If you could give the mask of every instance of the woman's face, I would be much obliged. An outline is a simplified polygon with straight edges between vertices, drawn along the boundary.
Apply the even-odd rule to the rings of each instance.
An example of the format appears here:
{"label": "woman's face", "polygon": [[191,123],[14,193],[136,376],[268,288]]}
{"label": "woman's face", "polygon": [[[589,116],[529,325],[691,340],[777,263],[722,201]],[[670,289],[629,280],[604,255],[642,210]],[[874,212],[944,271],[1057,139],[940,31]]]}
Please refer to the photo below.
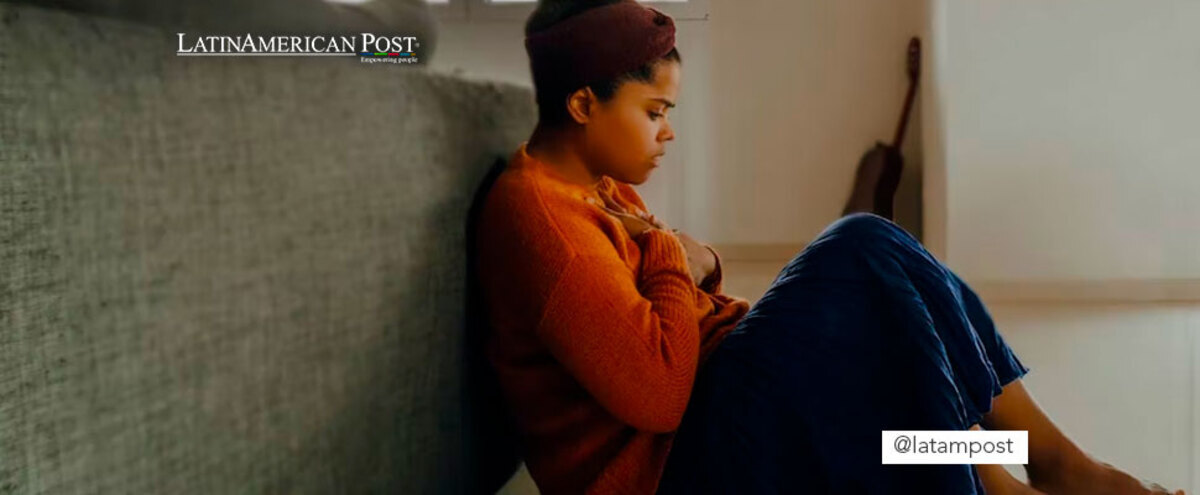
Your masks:
{"label": "woman's face", "polygon": [[606,175],[623,182],[638,184],[645,182],[665,151],[665,143],[675,138],[668,116],[670,109],[675,106],[679,89],[681,68],[679,62],[666,61],[655,64],[653,81],[649,83],[635,80],[623,82],[609,101],[593,100],[585,129],[585,149],[586,159],[593,172]]}

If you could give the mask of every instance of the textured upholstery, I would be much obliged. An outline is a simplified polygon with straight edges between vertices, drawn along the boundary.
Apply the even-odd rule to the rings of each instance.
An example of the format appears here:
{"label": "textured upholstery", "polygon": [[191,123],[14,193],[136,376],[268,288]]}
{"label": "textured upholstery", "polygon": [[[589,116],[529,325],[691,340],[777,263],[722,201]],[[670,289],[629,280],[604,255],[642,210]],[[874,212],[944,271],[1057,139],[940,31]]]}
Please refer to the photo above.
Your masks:
{"label": "textured upholstery", "polygon": [[410,67],[327,58],[175,57],[173,33],[137,23],[0,3],[0,494],[155,493],[460,493],[478,490],[479,452],[491,448],[476,437],[466,383],[464,223],[472,194],[497,156],[505,156],[529,133],[536,116],[527,88],[461,80]]}

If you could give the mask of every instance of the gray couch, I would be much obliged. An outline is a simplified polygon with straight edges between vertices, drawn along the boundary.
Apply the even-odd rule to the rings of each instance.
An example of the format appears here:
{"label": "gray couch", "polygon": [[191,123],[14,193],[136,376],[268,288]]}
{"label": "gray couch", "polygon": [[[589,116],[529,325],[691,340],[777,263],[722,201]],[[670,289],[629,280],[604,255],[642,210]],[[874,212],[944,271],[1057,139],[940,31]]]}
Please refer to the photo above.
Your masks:
{"label": "gray couch", "polygon": [[536,116],[528,89],[462,80],[417,69],[308,58],[175,58],[175,37],[169,28],[77,12],[0,3],[0,494],[165,493],[480,493],[494,491],[517,464],[492,391],[469,372],[477,362],[467,327],[465,221],[472,194],[492,164],[528,135]]}

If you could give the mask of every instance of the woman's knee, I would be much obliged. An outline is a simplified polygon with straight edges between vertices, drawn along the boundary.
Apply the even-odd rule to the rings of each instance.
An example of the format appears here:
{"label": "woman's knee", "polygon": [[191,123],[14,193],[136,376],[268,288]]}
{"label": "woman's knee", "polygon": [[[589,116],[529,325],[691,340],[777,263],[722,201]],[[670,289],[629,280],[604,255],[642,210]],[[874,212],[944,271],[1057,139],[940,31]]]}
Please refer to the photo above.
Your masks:
{"label": "woman's knee", "polygon": [[[854,264],[860,264],[862,259],[884,256],[890,258],[914,256],[921,258],[932,258],[926,254],[919,240],[890,220],[871,213],[854,213],[840,218],[830,225],[809,245],[801,256],[807,260],[839,266]],[[836,263],[839,259],[845,263]]]}
{"label": "woman's knee", "polygon": [[825,229],[819,237],[838,238],[855,241],[867,241],[867,242],[909,237],[909,234],[892,221],[872,213],[858,212],[841,217]]}
{"label": "woman's knee", "polygon": [[802,272],[823,276],[842,278],[868,277],[871,269],[863,263],[864,259],[884,255],[891,257],[922,252],[919,241],[890,220],[871,213],[854,213],[840,218],[831,224],[819,235],[785,267],[784,274],[790,275]]}
{"label": "woman's knee", "polygon": [[784,274],[791,275],[803,272],[815,276],[843,279],[869,276],[862,262],[863,258],[872,252],[888,244],[887,238],[895,238],[895,225],[885,218],[869,213],[855,213],[840,218],[828,226],[785,267]]}

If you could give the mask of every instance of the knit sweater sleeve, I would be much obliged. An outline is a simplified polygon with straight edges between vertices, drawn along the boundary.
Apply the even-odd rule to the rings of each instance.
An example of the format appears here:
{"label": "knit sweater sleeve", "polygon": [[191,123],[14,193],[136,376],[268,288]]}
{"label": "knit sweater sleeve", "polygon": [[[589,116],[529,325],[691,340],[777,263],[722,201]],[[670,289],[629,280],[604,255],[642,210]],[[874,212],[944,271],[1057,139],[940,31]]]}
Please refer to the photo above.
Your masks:
{"label": "knit sweater sleeve", "polygon": [[640,430],[654,432],[670,432],[678,428],[689,399],[699,359],[699,323],[694,312],[694,289],[683,248],[670,232],[650,230],[636,240],[641,247],[642,261],[640,273],[634,274],[615,253],[582,253],[574,256],[567,264],[548,299],[537,332],[552,354],[592,396],[616,418]]}

